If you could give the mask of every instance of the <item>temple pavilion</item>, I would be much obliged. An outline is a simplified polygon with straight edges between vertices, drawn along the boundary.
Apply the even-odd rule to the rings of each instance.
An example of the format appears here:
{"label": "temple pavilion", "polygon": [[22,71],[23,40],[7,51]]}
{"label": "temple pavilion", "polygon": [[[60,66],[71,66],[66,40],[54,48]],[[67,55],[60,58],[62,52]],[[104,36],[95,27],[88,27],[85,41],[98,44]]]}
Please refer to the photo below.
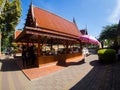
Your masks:
{"label": "temple pavilion", "polygon": [[15,40],[16,42],[20,42],[24,44],[26,44],[27,47],[29,47],[29,45],[34,45],[35,47],[35,53],[36,57],[34,61],[36,66],[40,66],[40,65],[56,61],[59,62],[56,64],[65,64],[67,59],[68,61],[69,59],[78,57],[82,55],[81,48],[82,50],[82,45],[81,43],[78,39],[78,37],[82,35],[77,26],[75,22],[71,22],[61,17],[50,12],[37,7],[31,4],[29,8],[26,20],[25,25],[22,32],[18,35],[17,36]]}

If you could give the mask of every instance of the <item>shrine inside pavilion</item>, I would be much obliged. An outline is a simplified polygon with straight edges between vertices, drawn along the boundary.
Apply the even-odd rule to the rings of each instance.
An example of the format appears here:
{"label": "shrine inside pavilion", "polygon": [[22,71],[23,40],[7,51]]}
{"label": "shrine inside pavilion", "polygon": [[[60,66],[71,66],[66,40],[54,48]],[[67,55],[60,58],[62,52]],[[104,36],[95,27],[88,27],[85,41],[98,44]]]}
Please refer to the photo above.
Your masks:
{"label": "shrine inside pavilion", "polygon": [[31,4],[28,12],[24,28],[22,32],[17,36],[15,40],[16,42],[20,42],[27,45],[25,46],[29,47],[30,44],[35,46],[36,47],[35,52],[36,57],[34,61],[36,65],[36,66],[40,66],[42,64],[48,63],[56,61],[58,61],[58,64],[65,64],[67,59],[68,59],[80,56],[82,55],[81,48],[82,50],[82,45],[80,41],[79,42],[78,37],[82,35],[74,22],[71,22],[63,18],[52,13],[42,9],[34,6]]}

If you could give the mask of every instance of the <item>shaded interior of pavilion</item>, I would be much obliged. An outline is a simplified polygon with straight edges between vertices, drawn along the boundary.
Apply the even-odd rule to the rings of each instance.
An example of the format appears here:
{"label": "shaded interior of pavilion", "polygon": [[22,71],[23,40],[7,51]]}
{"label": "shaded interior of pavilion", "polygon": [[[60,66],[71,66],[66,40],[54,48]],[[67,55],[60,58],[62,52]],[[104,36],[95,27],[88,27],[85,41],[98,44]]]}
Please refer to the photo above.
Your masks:
{"label": "shaded interior of pavilion", "polygon": [[[19,39],[21,43],[21,48],[24,44],[27,48],[33,47],[35,56],[35,61],[34,59],[35,66],[40,66],[40,65],[48,63],[57,61],[58,63],[56,64],[61,65],[65,65],[67,60],[77,57],[82,56],[82,44],[79,40],[70,38],[68,37],[59,36],[49,35],[48,36],[43,34],[44,35],[40,34],[42,35],[37,35],[33,33],[34,34],[26,34],[21,38]],[[30,60],[30,57],[29,60],[31,64],[32,64]]]}

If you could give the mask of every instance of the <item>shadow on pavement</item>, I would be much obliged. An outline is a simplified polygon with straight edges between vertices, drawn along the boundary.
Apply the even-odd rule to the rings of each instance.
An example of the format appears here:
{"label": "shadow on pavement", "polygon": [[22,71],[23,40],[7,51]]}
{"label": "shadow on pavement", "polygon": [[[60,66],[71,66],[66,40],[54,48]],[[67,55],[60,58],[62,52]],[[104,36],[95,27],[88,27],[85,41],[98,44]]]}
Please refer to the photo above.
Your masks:
{"label": "shadow on pavement", "polygon": [[73,87],[72,86],[70,90],[111,90],[115,89],[113,90],[119,90],[120,88],[120,84],[119,86],[120,82],[120,62],[116,61],[115,63],[109,64],[102,64],[97,61],[99,60],[94,60],[90,62],[90,65],[94,66],[92,70],[82,79],[75,85]]}
{"label": "shadow on pavement", "polygon": [[80,59],[80,60],[76,62],[77,61],[72,61],[60,63],[58,63],[55,65],[66,67],[76,65],[80,65],[85,63],[85,60],[84,59]]}
{"label": "shadow on pavement", "polygon": [[1,67],[1,71],[5,72],[6,71],[16,71],[21,70],[18,66],[13,59],[9,59],[5,58],[6,59],[0,59]]}
{"label": "shadow on pavement", "polygon": [[67,68],[69,66],[76,65],[80,65],[85,63],[84,59],[81,60],[77,62],[67,62],[66,64]]}

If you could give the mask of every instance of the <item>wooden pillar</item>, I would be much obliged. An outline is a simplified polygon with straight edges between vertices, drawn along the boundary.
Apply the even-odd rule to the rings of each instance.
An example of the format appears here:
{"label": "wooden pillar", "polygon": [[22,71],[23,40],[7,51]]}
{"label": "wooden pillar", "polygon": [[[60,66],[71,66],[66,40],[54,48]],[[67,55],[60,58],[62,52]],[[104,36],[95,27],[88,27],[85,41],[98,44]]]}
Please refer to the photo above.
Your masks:
{"label": "wooden pillar", "polygon": [[27,50],[29,47],[29,37],[25,38],[27,39]]}
{"label": "wooden pillar", "polygon": [[53,42],[52,41],[52,37],[51,39],[50,48],[52,51]]}
{"label": "wooden pillar", "polygon": [[68,41],[66,41],[66,55],[68,52]]}
{"label": "wooden pillar", "polygon": [[81,53],[83,46],[82,48],[82,43],[81,40],[79,46],[80,44],[80,51]]}
{"label": "wooden pillar", "polygon": [[35,65],[39,67],[39,58],[41,54],[41,50],[40,41],[41,38],[38,34],[38,40],[37,38],[38,44],[37,53],[37,57],[35,61]]}
{"label": "wooden pillar", "polygon": [[40,55],[40,36],[38,34],[38,48],[37,53],[38,51],[38,58]]}
{"label": "wooden pillar", "polygon": [[84,48],[82,46],[82,42],[80,42],[80,49]]}

